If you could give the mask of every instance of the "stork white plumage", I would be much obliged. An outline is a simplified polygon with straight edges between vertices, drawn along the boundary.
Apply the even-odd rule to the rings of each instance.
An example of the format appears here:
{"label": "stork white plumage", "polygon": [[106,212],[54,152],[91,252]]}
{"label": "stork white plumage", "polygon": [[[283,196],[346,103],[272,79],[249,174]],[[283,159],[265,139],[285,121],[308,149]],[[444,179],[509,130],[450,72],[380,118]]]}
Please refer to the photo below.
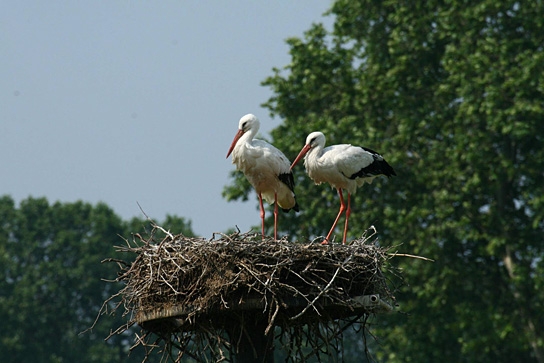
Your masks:
{"label": "stork white plumage", "polygon": [[300,211],[294,193],[294,180],[289,161],[283,153],[272,145],[262,140],[254,139],[260,127],[260,121],[252,114],[247,114],[240,119],[238,130],[227,153],[227,159],[232,152],[232,161],[245,175],[258,194],[260,206],[260,215],[262,222],[262,234],[264,239],[264,225],[265,211],[263,205],[263,197],[269,203],[274,203],[274,237],[277,241],[277,229],[278,205],[286,212],[292,209]]}
{"label": "stork white plumage", "polygon": [[[345,244],[348,227],[348,222],[351,211],[350,200],[356,189],[365,183],[371,183],[374,178],[380,175],[388,177],[396,176],[395,172],[379,153],[367,148],[354,146],[347,144],[342,144],[325,147],[326,139],[322,132],[312,132],[307,137],[305,145],[291,165],[291,170],[304,156],[304,164],[308,175],[317,185],[326,182],[337,189],[341,205],[337,216],[323,244],[327,244],[333,231],[336,226],[341,215],[345,210],[346,216],[342,244]],[[347,208],[344,201],[342,189],[348,190]]]}

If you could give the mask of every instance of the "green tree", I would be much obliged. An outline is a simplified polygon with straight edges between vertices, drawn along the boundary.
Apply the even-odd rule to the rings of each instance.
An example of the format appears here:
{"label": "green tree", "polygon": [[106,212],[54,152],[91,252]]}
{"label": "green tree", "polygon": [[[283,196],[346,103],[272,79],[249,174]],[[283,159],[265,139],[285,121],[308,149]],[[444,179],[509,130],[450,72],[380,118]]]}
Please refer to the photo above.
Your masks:
{"label": "green tree", "polygon": [[[3,327],[0,331],[0,362],[142,362],[144,352],[139,349],[128,355],[129,348],[134,342],[134,335],[113,336],[108,342],[103,342],[111,330],[126,323],[126,318],[118,314],[114,317],[103,316],[92,330],[79,334],[92,326],[104,301],[121,289],[119,285],[105,282],[101,279],[115,279],[118,267],[111,263],[100,263],[104,259],[117,256],[113,246],[124,244],[122,237],[142,229],[132,230],[130,223],[123,222],[109,207],[102,203],[94,205],[82,202],[49,204],[45,198],[27,198],[17,207],[12,198],[5,196],[0,198],[0,317]],[[172,224],[172,228],[183,228],[184,233],[192,233],[184,219],[170,216],[166,219]],[[152,361],[159,361],[158,357],[151,357]]]}
{"label": "green tree", "polygon": [[[350,234],[355,238],[371,225],[377,226],[382,244],[397,245],[404,251],[436,259],[436,263],[395,259],[410,286],[397,291],[402,310],[410,313],[377,318],[375,333],[382,338],[375,356],[389,362],[477,362],[544,361],[544,273],[544,47],[544,3],[524,1],[428,2],[414,3],[337,0],[329,12],[336,19],[331,33],[318,24],[311,27],[302,39],[288,39],[292,61],[263,82],[275,93],[265,105],[285,122],[272,132],[273,143],[292,160],[311,131],[322,130],[330,143],[353,143],[380,151],[397,172],[398,177],[364,186],[354,198]],[[326,186],[314,186],[301,168],[296,168],[296,192],[302,211],[299,215],[286,215],[281,225],[285,233],[299,237],[325,234],[338,209],[337,194]],[[226,198],[240,198],[250,191],[236,179],[225,191]]]}

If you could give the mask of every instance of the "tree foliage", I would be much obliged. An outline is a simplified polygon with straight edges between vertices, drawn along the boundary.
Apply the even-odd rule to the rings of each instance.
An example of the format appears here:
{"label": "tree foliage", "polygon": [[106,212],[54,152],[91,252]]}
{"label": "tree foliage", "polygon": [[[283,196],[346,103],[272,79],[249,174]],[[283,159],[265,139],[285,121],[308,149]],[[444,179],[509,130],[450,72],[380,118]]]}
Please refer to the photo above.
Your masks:
{"label": "tree foliage", "polygon": [[[400,245],[401,250],[436,259],[436,263],[396,260],[410,286],[403,287],[397,294],[403,311],[410,313],[378,318],[375,333],[381,337],[377,357],[390,362],[451,361],[488,362],[533,361],[544,362],[544,260],[544,18],[544,2],[490,0],[407,3],[395,1],[336,0],[329,13],[336,18],[332,32],[316,23],[301,38],[288,39],[292,61],[264,81],[274,94],[264,106],[285,122],[272,131],[273,143],[292,160],[303,145],[307,133],[323,130],[329,143],[352,143],[378,150],[397,171],[398,178],[378,180],[360,190],[353,201],[350,232],[352,237],[362,234],[371,224],[378,228],[383,244]],[[336,215],[338,204],[336,193],[323,185],[316,187],[299,167],[296,168],[296,193],[302,212],[280,218],[280,227],[294,238],[324,235]],[[237,199],[253,191],[237,179],[224,193]]]}
{"label": "tree foliage", "polygon": [[[143,352],[135,351],[128,357],[128,349],[133,343],[134,336],[115,337],[104,343],[109,331],[125,323],[126,319],[120,316],[101,318],[91,331],[80,334],[91,327],[104,301],[119,290],[120,286],[105,282],[101,279],[114,279],[118,268],[113,264],[101,264],[102,260],[116,256],[113,246],[125,244],[122,237],[129,238],[131,232],[143,232],[142,226],[150,222],[134,219],[129,223],[122,221],[109,207],[102,203],[94,205],[82,202],[49,204],[45,198],[28,198],[16,206],[12,198],[4,195],[0,200],[0,317],[3,327],[0,331],[0,362],[117,362],[142,361]],[[173,226],[192,236],[190,225],[182,218],[169,216],[164,223],[164,229]]]}

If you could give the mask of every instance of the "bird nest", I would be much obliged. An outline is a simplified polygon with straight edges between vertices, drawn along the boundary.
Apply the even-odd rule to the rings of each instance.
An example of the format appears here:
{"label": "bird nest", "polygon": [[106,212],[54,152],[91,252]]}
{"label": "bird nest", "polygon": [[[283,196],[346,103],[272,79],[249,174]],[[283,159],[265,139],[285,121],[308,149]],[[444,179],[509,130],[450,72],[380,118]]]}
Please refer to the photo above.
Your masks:
{"label": "bird nest", "polygon": [[[387,249],[379,246],[374,231],[346,245],[335,244],[321,245],[317,240],[301,243],[262,237],[254,233],[225,235],[217,234],[210,240],[174,235],[155,225],[148,238],[135,234],[132,240],[117,250],[135,256],[132,262],[110,259],[121,267],[116,281],[125,285],[122,289],[104,303],[104,307],[114,305],[113,311],[122,310],[129,322],[109,335],[124,334],[133,324],[139,324],[142,329],[133,348],[140,345],[145,347],[148,354],[155,349],[161,350],[168,360],[179,361],[184,357],[190,357],[198,361],[218,361],[229,360],[245,348],[240,345],[249,344],[257,355],[259,340],[265,339],[269,351],[271,343],[286,349],[288,359],[300,361],[317,354],[340,354],[342,335],[347,328],[355,324],[364,332],[364,324],[370,315],[393,310],[394,299],[381,268],[391,256]],[[157,231],[165,238],[157,238]]]}

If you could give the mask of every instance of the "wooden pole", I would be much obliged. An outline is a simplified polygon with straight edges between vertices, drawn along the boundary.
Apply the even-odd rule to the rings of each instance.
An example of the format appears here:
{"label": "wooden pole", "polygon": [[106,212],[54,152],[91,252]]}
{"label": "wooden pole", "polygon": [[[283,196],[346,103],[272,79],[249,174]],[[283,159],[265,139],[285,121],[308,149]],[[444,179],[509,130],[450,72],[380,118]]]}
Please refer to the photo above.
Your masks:
{"label": "wooden pole", "polygon": [[273,329],[268,335],[264,333],[268,323],[260,317],[252,314],[250,315],[245,315],[242,319],[234,321],[226,328],[234,351],[233,363],[274,363]]}

